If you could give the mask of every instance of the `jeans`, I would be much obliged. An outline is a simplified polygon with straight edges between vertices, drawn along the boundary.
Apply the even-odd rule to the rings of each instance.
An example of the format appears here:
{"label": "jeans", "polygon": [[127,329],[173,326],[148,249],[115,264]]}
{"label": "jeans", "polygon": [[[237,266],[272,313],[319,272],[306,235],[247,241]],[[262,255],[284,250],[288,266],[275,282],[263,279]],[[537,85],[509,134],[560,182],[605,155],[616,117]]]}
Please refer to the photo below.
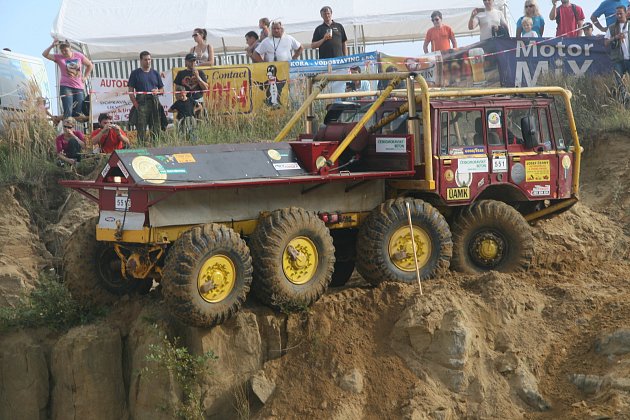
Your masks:
{"label": "jeans", "polygon": [[614,62],[613,64],[615,79],[617,83],[618,89],[619,87],[621,97],[625,99],[626,93],[625,86],[622,79],[625,73],[630,73],[630,60],[622,60],[624,61]]}
{"label": "jeans", "polygon": [[59,91],[61,98],[62,105],[63,109],[63,117],[66,118],[71,116],[76,117],[81,113],[82,109],[82,105],[85,98],[84,90],[82,89],[73,88],[66,86],[60,86]]}

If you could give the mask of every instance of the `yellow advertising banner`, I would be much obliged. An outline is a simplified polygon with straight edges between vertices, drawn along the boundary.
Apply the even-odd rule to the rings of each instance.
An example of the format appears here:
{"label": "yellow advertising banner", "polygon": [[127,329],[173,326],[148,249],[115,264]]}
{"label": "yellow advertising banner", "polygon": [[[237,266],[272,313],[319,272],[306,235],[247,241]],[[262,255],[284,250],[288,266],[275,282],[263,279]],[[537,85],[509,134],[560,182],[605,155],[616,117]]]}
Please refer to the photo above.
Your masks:
{"label": "yellow advertising banner", "polygon": [[[213,67],[199,66],[199,70],[204,72],[207,77],[208,91],[204,93],[203,103],[209,113],[240,113],[245,114],[265,107],[273,109],[284,108],[289,101],[289,62],[274,62],[272,63],[260,63],[226,66],[217,66]],[[177,73],[186,68],[172,68],[174,81]]]}

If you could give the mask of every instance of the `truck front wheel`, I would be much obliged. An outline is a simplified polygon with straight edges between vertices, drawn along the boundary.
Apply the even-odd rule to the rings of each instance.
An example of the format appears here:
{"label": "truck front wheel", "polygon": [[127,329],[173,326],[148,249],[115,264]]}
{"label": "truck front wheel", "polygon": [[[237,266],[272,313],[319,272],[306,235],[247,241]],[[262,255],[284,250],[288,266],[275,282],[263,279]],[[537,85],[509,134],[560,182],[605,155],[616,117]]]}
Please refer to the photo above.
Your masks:
{"label": "truck front wheel", "polygon": [[285,310],[298,310],[313,304],[325,292],[331,280],[335,261],[333,241],[328,229],[315,213],[299,208],[286,208],[277,210],[262,218],[250,240],[254,264],[254,291],[261,301],[271,306]]}
{"label": "truck front wheel", "polygon": [[[366,280],[375,285],[385,281],[399,281],[409,283],[416,282],[416,258],[421,279],[431,278],[448,268],[452,252],[451,232],[446,221],[436,208],[421,200],[410,198],[400,198],[386,201],[372,211],[360,229],[357,241],[357,270]],[[406,203],[409,203],[413,229],[413,241],[408,220]]]}
{"label": "truck front wheel", "polygon": [[252,267],[250,253],[243,239],[230,228],[216,224],[207,224],[201,226],[197,226],[183,233],[175,242],[167,254],[162,279],[163,295],[171,313],[187,324],[199,327],[208,327],[224,322],[238,311],[245,300],[249,291],[252,279]]}
{"label": "truck front wheel", "polygon": [[467,273],[479,273],[491,270],[506,272],[526,270],[529,266],[533,257],[533,239],[529,226],[520,213],[506,203],[492,200],[483,200],[462,211],[453,226],[453,233],[454,253],[452,263],[453,269]]}

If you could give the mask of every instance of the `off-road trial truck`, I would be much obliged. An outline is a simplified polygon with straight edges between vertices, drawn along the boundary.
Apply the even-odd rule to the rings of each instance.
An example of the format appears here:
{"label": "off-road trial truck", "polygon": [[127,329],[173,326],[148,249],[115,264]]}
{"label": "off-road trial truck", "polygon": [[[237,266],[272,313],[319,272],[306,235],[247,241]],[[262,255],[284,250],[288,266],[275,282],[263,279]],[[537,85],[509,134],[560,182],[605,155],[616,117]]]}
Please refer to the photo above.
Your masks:
{"label": "off-road trial truck", "polygon": [[[471,273],[488,270],[511,271],[528,269],[535,251],[528,222],[559,213],[577,202],[581,150],[571,109],[570,92],[557,87],[476,89],[429,89],[424,78],[406,72],[371,75],[316,75],[309,80],[306,100],[273,142],[119,150],[113,153],[95,181],[62,181],[99,204],[99,216],[80,225],[67,242],[64,258],[64,280],[74,297],[95,303],[111,300],[114,296],[150,288],[154,281],[161,283],[163,297],[171,312],[186,323],[206,327],[225,321],[240,308],[251,288],[263,303],[282,308],[303,307],[316,301],[331,284],[344,284],[355,268],[372,285],[385,281],[415,282],[417,262],[420,278],[428,279],[448,268]],[[390,84],[382,91],[333,95],[320,92],[329,81],[384,80]],[[313,100],[347,98],[351,95],[367,98],[330,104],[323,126],[314,132]],[[298,121],[305,121],[306,133],[289,142],[282,142]],[[560,117],[568,124],[570,137],[563,130]],[[407,88],[394,89],[402,81]]]}

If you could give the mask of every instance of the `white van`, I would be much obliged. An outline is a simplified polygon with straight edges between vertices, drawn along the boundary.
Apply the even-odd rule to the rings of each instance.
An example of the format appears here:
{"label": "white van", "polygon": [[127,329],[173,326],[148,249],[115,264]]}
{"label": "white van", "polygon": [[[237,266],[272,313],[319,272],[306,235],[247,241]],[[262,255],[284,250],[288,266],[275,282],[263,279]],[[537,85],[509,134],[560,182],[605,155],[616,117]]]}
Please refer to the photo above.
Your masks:
{"label": "white van", "polygon": [[42,97],[48,98],[50,94],[48,75],[42,57],[35,57],[4,50],[0,50],[0,109],[22,109],[22,102],[26,97],[26,88],[28,80],[34,80],[40,89]]}

